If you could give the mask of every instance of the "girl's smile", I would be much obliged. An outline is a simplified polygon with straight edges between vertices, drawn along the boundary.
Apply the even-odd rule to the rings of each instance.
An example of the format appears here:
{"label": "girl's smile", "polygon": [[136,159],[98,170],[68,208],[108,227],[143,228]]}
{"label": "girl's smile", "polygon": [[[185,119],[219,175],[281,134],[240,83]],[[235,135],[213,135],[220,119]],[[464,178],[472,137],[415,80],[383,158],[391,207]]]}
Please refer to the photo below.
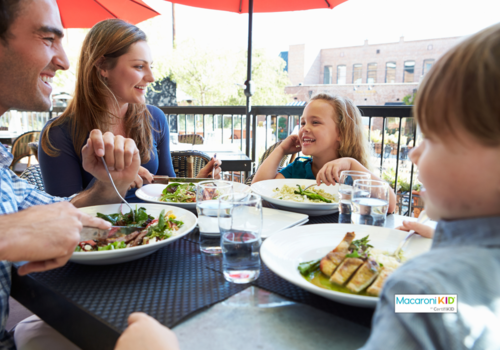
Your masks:
{"label": "girl's smile", "polygon": [[314,100],[308,104],[304,110],[300,123],[299,137],[303,154],[322,158],[328,156],[330,160],[338,158],[339,138],[338,128],[335,121],[336,115],[333,107],[328,102],[321,100]]}

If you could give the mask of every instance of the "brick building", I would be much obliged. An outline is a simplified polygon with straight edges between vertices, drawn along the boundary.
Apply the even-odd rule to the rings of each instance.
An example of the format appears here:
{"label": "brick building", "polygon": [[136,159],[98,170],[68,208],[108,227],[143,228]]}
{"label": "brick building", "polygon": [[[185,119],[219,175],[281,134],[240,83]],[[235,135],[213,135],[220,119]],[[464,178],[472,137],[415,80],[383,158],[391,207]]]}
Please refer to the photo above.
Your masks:
{"label": "brick building", "polygon": [[318,93],[325,92],[350,97],[357,105],[382,105],[388,102],[401,102],[404,96],[412,93],[417,88],[418,84],[439,57],[459,41],[458,37],[453,38],[433,39],[405,42],[402,36],[400,41],[396,43],[369,45],[367,41],[361,46],[325,49],[318,50],[308,47],[304,44],[296,45],[290,45],[288,55],[288,72],[292,85],[285,88],[285,92],[293,96],[296,101],[308,101],[310,97]]}

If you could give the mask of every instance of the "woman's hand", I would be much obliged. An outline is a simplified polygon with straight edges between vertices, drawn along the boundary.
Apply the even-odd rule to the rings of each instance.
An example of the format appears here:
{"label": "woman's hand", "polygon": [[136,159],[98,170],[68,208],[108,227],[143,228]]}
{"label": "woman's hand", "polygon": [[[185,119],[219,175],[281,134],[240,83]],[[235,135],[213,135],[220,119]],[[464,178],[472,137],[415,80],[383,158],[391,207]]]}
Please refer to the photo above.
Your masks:
{"label": "woman's hand", "polygon": [[321,168],[317,174],[316,179],[318,187],[322,182],[327,185],[334,185],[340,181],[340,175],[341,171],[347,170],[351,170],[352,163],[350,158],[341,158],[334,160],[327,163]]}
{"label": "woman's hand", "polygon": [[417,222],[411,221],[403,221],[403,225],[396,228],[396,229],[409,232],[408,231],[412,230],[423,237],[428,238],[433,238],[434,233],[434,229],[426,225]]}
{"label": "woman's hand", "polygon": [[135,179],[133,183],[130,186],[128,190],[132,189],[133,188],[140,188],[145,184],[151,184],[153,181],[153,175],[145,168],[141,166],[139,168],[138,174]]}
{"label": "woman's hand", "polygon": [[282,142],[279,147],[281,147],[285,155],[297,153],[297,152],[301,151],[301,148],[300,139],[298,135],[290,135],[283,141]]}
{"label": "woman's hand", "polygon": [[214,174],[213,178],[216,179],[220,179],[221,166],[222,162],[218,159],[216,159],[212,158],[208,164],[203,168],[202,168],[197,176],[197,178],[211,178],[212,176],[212,170],[214,170]]}

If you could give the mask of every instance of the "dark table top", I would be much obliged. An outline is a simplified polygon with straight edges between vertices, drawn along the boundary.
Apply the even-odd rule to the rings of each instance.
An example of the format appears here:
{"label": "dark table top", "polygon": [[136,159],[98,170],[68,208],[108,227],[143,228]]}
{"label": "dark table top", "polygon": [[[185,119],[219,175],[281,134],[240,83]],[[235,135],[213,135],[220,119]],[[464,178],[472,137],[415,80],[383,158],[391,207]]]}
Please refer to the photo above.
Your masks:
{"label": "dark table top", "polygon": [[[261,276],[251,284],[237,285],[225,281],[222,274],[221,258],[206,257],[199,250],[197,230],[144,258],[121,264],[102,266],[89,266],[70,263],[58,269],[19,277],[13,268],[11,296],[30,310],[82,349],[112,349],[121,332],[126,328],[128,315],[135,311],[144,311],[166,326],[172,327],[201,311],[240,292],[251,285],[267,290],[294,301],[307,304],[363,326],[369,327],[373,310],[343,305],[307,292],[278,277],[264,265],[261,270]],[[317,217],[311,217],[308,224],[329,223],[338,223],[338,214]]]}

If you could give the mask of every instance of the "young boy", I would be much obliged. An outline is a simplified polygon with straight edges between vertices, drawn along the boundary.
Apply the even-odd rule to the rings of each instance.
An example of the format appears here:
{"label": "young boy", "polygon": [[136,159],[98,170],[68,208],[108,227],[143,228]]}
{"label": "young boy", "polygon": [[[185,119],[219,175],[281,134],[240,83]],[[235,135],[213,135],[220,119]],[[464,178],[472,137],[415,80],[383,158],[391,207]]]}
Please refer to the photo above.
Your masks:
{"label": "young boy", "polygon": [[[419,178],[425,188],[423,196],[427,213],[432,220],[439,220],[430,252],[406,263],[387,280],[374,316],[371,336],[363,349],[473,349],[500,348],[500,223],[500,23],[470,37],[452,49],[440,59],[425,78],[418,93],[414,112],[425,139],[411,154],[411,160],[418,166]],[[458,313],[395,313],[395,294],[456,294],[459,301],[453,305],[458,309]]]}

